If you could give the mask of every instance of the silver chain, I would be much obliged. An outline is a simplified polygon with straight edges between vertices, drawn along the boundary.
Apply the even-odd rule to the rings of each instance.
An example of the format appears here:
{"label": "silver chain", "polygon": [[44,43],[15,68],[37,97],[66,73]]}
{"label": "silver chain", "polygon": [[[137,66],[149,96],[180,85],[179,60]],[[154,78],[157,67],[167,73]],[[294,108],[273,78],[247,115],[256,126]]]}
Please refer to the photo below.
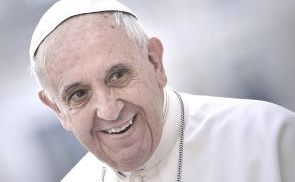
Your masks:
{"label": "silver chain", "polygon": [[[183,101],[179,93],[174,90],[173,90],[177,96],[179,100],[181,108],[181,113],[180,130],[180,138],[179,147],[178,160],[177,177],[177,182],[181,182],[182,176],[182,168],[183,160],[184,136],[184,130],[185,126],[184,117],[184,106]],[[105,177],[106,173],[106,167],[104,166],[103,165],[102,170],[101,181],[104,182]]]}
{"label": "silver chain", "polygon": [[179,146],[178,161],[177,178],[177,182],[181,182],[182,176],[182,172],[183,156],[183,152],[184,136],[184,130],[185,126],[184,117],[184,106],[181,96],[174,90],[173,90],[177,96],[180,102],[181,110],[181,115],[180,132],[180,139]]}
{"label": "silver chain", "polygon": [[106,173],[106,167],[104,166],[103,165],[102,170],[101,181],[104,182],[105,177]]}

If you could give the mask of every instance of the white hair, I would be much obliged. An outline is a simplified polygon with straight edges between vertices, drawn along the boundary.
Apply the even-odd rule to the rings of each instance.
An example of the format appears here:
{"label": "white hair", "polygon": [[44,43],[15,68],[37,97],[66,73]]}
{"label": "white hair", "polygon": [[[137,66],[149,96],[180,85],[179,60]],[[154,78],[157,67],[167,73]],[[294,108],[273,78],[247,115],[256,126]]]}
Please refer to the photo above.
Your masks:
{"label": "white hair", "polygon": [[139,21],[132,15],[128,13],[122,12],[114,12],[113,15],[113,17],[115,21],[123,31],[125,31],[130,40],[131,40],[142,50],[145,55],[147,55],[148,51],[147,45],[148,41],[148,36],[145,31],[143,27]]}
{"label": "white hair", "polygon": [[[113,16],[112,16],[115,22],[127,35],[130,40],[142,51],[143,55],[147,56],[148,54],[148,36],[144,30],[143,26],[140,23],[134,16],[128,13],[116,11],[112,11],[114,12],[111,12]],[[47,73],[45,64],[47,59],[46,60],[47,45],[46,41],[47,37],[39,46],[34,56],[34,60],[31,64],[31,69],[32,73],[35,77],[37,80],[39,84],[44,90],[47,95],[51,98],[52,98],[47,91],[48,87],[46,79]],[[42,49],[42,51],[39,50]]]}

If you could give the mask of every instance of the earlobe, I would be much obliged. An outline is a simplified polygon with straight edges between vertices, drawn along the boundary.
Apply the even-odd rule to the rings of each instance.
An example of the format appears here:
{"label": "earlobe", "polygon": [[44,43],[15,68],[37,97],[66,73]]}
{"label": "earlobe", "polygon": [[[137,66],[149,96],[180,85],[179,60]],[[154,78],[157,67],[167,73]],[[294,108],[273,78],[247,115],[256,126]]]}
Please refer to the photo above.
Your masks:
{"label": "earlobe", "polygon": [[163,64],[163,46],[161,42],[158,38],[154,37],[153,37],[149,39],[148,47],[148,51],[149,61],[153,64],[156,75],[156,78],[160,87],[164,87],[166,85],[167,81],[167,79],[165,71]]}
{"label": "earlobe", "polygon": [[66,122],[66,118],[62,112],[61,112],[56,103],[49,98],[44,91],[45,90],[42,90],[38,92],[39,99],[41,100],[43,104],[44,104],[54,111],[55,112],[63,127],[65,129],[69,131],[70,131],[70,128]]}

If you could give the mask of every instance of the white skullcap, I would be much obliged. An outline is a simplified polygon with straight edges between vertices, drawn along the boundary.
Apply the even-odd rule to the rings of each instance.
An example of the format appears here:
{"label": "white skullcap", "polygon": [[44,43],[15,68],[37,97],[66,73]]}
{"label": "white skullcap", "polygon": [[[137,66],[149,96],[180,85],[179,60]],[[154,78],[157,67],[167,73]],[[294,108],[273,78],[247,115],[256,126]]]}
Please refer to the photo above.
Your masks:
{"label": "white skullcap", "polygon": [[30,50],[30,55],[31,63],[35,64],[34,63],[34,56],[36,51],[43,40],[60,24],[67,19],[76,15],[98,12],[109,11],[117,11],[126,12],[131,14],[136,17],[130,9],[119,2],[115,0],[61,0],[57,2],[43,15],[34,31],[31,41]]}

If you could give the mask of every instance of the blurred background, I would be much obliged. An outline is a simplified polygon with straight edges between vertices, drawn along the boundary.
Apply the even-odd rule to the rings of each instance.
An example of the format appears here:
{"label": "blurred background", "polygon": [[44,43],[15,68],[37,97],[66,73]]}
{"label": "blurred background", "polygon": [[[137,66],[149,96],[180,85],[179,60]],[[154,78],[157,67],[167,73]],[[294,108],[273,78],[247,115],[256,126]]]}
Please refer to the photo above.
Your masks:
{"label": "blurred background", "polygon": [[[143,0],[139,1],[131,0],[121,0],[134,10],[150,34],[161,38],[165,47],[164,62],[168,76],[170,86],[182,91],[197,94],[257,99],[269,101],[281,105],[295,111],[295,60],[295,1],[291,0],[276,1],[272,0],[176,0]],[[0,59],[1,63],[0,72],[1,89],[0,110],[1,115],[0,130],[0,182],[50,182],[59,181],[86,152],[73,138],[71,134],[63,130],[54,115],[38,101],[37,94],[38,86],[29,71],[29,44],[33,30],[42,14],[56,0],[0,0]]]}

